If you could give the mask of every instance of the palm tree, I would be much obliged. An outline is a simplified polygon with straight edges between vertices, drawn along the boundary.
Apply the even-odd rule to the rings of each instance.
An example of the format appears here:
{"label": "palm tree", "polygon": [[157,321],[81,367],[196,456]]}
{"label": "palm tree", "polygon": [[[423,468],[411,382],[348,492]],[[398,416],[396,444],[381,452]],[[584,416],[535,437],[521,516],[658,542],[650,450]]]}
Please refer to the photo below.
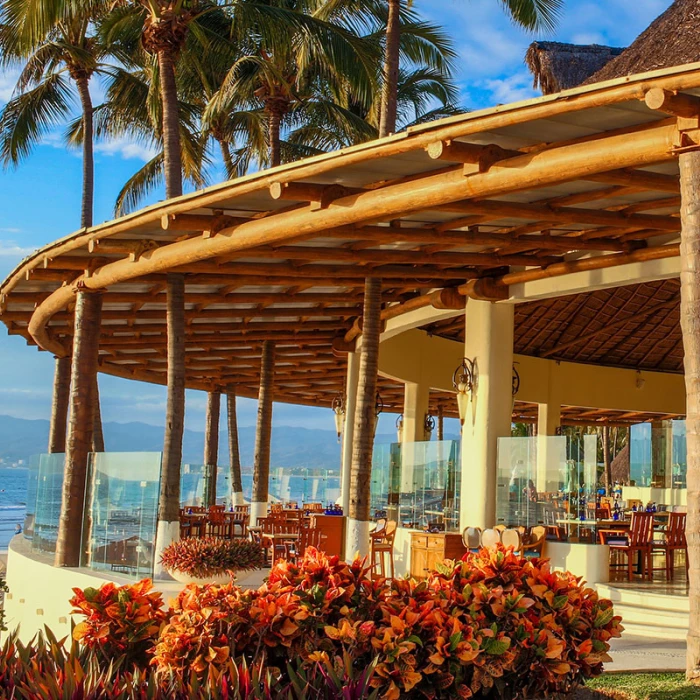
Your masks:
{"label": "palm tree", "polygon": [[75,4],[50,0],[46,3],[15,2],[4,3],[0,12],[0,68],[23,65],[13,96],[0,115],[0,158],[5,165],[17,165],[51,128],[65,121],[71,113],[73,97],[72,84],[78,96],[81,108],[80,128],[82,133],[83,179],[81,213],[81,227],[90,227],[93,222],[94,175],[93,142],[93,106],[89,86],[93,75],[104,75],[109,67],[104,61],[107,53],[95,30],[95,22],[103,8],[99,1]]}
{"label": "palm tree", "polygon": [[[400,49],[402,28],[401,15],[405,11],[402,0],[387,0],[381,114],[379,136],[383,137],[396,132],[398,102],[397,99],[399,82],[400,62]],[[507,15],[518,25],[530,31],[552,30],[563,6],[563,0],[499,0]]]}

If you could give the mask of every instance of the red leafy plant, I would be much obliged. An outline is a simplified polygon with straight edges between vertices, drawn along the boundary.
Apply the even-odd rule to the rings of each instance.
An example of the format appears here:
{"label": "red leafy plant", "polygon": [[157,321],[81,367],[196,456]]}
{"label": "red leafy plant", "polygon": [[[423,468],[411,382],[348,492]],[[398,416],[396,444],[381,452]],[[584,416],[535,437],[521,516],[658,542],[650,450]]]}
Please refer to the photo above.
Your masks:
{"label": "red leafy plant", "polygon": [[528,698],[564,693],[602,670],[611,638],[620,635],[622,628],[609,603],[571,574],[552,572],[546,559],[526,560],[501,547],[466,556],[464,561],[444,563],[422,583],[411,580],[373,580],[362,560],[347,564],[310,548],[299,563],[282,562],[274,567],[266,584],[256,591],[242,591],[235,586],[188,586],[179,596],[169,623],[162,628],[152,662],[160,674],[182,676],[192,672],[211,679],[223,672],[233,655],[253,664],[263,663],[278,677],[286,677],[289,660],[340,667],[342,658],[351,658],[357,669],[377,664],[370,682],[384,700],[403,698]]}
{"label": "red leafy plant", "polygon": [[161,562],[165,568],[171,571],[179,571],[195,578],[205,578],[222,574],[261,568],[264,563],[264,555],[262,547],[255,542],[237,539],[229,540],[213,537],[196,538],[191,537],[181,539],[170,544],[163,552]]}
{"label": "red leafy plant", "polygon": [[103,584],[100,588],[73,589],[75,596],[69,601],[73,608],[72,613],[82,615],[85,619],[73,628],[73,638],[89,648],[96,649],[108,663],[124,656],[127,662],[138,665],[147,663],[150,657],[149,652],[158,636],[161,625],[169,616],[169,611],[163,608],[161,593],[153,590],[151,579],[146,579],[131,585],[117,586],[112,583]]}

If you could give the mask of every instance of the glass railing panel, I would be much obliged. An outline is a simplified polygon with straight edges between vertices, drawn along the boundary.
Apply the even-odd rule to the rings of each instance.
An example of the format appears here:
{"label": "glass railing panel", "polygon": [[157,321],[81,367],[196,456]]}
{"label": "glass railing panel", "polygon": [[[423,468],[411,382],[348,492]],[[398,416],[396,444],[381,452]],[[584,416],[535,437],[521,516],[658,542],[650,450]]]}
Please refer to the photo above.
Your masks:
{"label": "glass railing panel", "polygon": [[62,452],[52,454],[43,454],[39,456],[36,490],[36,505],[34,517],[32,540],[32,547],[37,551],[48,553],[55,553],[60,515],[65,461],[65,456]]}
{"label": "glass railing panel", "polygon": [[153,556],[156,532],[162,456],[160,452],[141,452],[137,453],[95,453],[90,455],[83,534],[85,558],[83,564],[93,569],[114,572],[139,578],[153,576]]}
{"label": "glass railing panel", "polygon": [[651,486],[652,472],[652,467],[651,426],[648,422],[631,426],[629,439],[630,447],[630,486],[647,487]]}
{"label": "glass railing panel", "polygon": [[22,527],[24,538],[31,541],[33,537],[37,500],[37,492],[39,476],[40,455],[32,455],[29,460],[27,479],[27,489],[25,515],[24,521]]}
{"label": "glass railing panel", "polygon": [[183,464],[181,468],[181,485],[180,502],[182,507],[193,506],[202,506],[207,501],[210,488],[211,488],[216,474],[216,504],[229,504],[231,499],[230,482],[228,475],[228,468],[216,468],[211,465],[205,465]]}
{"label": "glass railing panel", "polygon": [[685,420],[673,420],[672,425],[672,488],[683,489],[687,487],[686,477],[687,471],[686,425]]}

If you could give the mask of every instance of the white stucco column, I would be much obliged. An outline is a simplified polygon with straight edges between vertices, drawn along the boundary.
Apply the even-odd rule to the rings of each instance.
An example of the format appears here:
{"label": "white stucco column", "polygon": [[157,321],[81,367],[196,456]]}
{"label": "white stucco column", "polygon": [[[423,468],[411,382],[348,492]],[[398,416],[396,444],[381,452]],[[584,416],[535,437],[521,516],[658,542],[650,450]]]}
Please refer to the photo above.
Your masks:
{"label": "white stucco column", "polygon": [[537,444],[537,471],[535,485],[538,492],[545,492],[557,490],[559,477],[558,473],[560,465],[560,450],[554,446],[551,438],[557,435],[561,422],[561,406],[556,400],[549,403],[538,403]]}
{"label": "white stucco column", "polygon": [[347,515],[349,507],[350,487],[350,470],[352,458],[353,441],[359,370],[359,352],[349,352],[347,359],[347,372],[346,381],[344,429],[342,439],[341,474],[341,490],[340,503],[344,514]]}
{"label": "white stucco column", "polygon": [[424,431],[425,418],[429,408],[429,403],[430,389],[428,385],[409,382],[405,382],[403,418],[403,430],[402,435],[404,443],[421,442],[425,440]]}
{"label": "white stucco column", "polygon": [[470,526],[485,528],[493,526],[495,519],[496,479],[497,473],[497,441],[499,437],[509,437],[511,432],[513,340],[514,306],[475,300],[468,300],[465,316],[465,357],[474,361],[476,378],[462,430],[460,529]]}

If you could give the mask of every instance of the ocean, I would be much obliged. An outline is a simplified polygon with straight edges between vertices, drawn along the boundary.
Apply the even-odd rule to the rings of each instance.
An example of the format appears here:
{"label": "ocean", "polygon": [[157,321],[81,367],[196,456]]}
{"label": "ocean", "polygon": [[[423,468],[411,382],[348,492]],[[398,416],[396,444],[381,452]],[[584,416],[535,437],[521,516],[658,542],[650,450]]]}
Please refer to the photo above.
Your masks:
{"label": "ocean", "polygon": [[23,523],[25,514],[27,489],[28,468],[0,468],[0,550],[6,549],[10,540],[15,533],[15,528],[18,523]]}

